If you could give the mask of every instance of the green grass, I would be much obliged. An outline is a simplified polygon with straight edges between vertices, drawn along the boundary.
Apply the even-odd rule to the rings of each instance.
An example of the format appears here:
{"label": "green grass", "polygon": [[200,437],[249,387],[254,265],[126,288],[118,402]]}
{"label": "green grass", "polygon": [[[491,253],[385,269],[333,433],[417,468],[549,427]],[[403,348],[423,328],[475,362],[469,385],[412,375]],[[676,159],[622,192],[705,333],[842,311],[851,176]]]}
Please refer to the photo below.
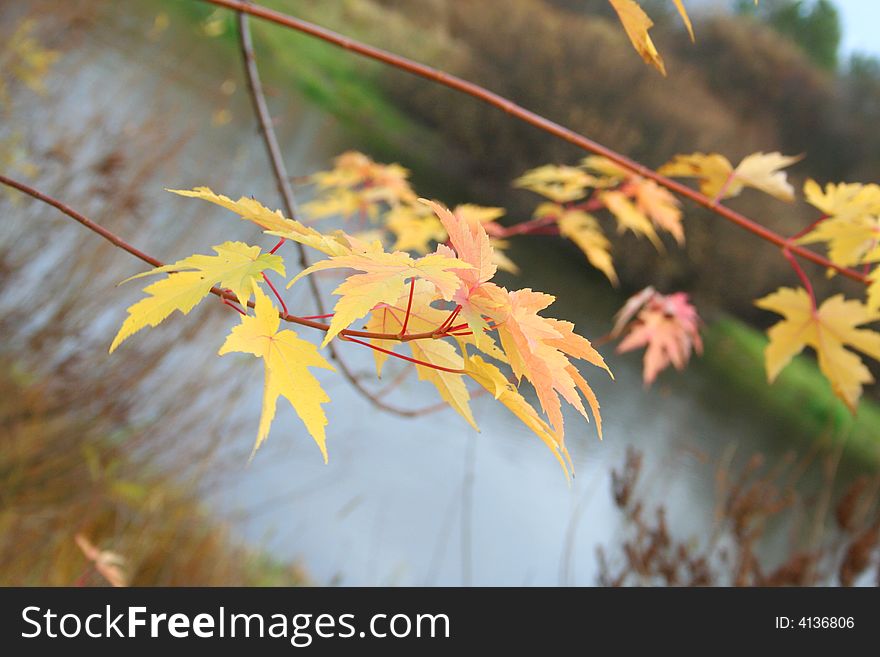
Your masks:
{"label": "green grass", "polygon": [[704,365],[724,379],[724,385],[748,401],[757,412],[781,422],[790,428],[789,434],[793,440],[813,441],[818,435],[829,434],[845,439],[844,456],[867,465],[880,465],[880,405],[875,401],[863,398],[854,417],[833,394],[829,383],[819,370],[813,358],[805,355],[797,356],[772,385],[766,382],[763,351],[767,343],[765,334],[729,317],[711,324],[704,333],[705,345]]}

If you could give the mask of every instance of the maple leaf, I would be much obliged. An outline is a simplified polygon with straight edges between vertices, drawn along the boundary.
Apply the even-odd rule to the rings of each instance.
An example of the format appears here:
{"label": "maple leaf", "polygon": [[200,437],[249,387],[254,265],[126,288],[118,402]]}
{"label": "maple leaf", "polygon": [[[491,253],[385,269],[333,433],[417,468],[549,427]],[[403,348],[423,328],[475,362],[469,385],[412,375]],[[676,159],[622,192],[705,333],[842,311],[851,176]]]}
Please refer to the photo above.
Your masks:
{"label": "maple leaf", "polygon": [[[634,199],[636,209],[644,216],[650,219],[655,226],[672,234],[679,244],[684,244],[684,234],[680,204],[677,198],[667,190],[651,180],[638,175],[604,157],[598,156],[588,156],[582,160],[582,165],[604,177],[605,181],[596,186],[611,186],[620,185],[619,192]],[[633,217],[638,226],[644,226],[644,219]],[[631,208],[626,208],[621,211],[626,215],[633,212]]]}
{"label": "maple leaf", "polygon": [[752,187],[784,201],[792,201],[794,197],[793,187],[787,182],[786,173],[779,170],[798,162],[803,156],[786,156],[777,152],[767,153],[758,152],[745,157],[734,170],[728,158],[716,153],[710,154],[696,153],[685,155],[677,155],[669,162],[658,169],[660,174],[676,177],[694,177],[699,179],[701,194],[713,199],[721,199],[733,197],[739,194],[744,187]]}
{"label": "maple leaf", "polygon": [[264,360],[265,378],[263,403],[257,438],[253,449],[254,453],[267,437],[275,415],[278,397],[283,396],[291,405],[320,449],[325,463],[328,459],[325,432],[327,419],[321,405],[331,400],[308,368],[315,367],[334,371],[334,367],[320,355],[315,345],[298,337],[294,331],[287,329],[279,331],[280,317],[271,299],[256,287],[255,316],[242,316],[241,323],[233,328],[218,352],[220,356],[234,352],[248,353]]}
{"label": "maple leaf", "polygon": [[382,251],[358,252],[330,258],[316,263],[301,272],[288,283],[288,288],[301,278],[319,271],[342,268],[354,269],[364,273],[348,276],[332,293],[341,296],[334,307],[334,314],[322,345],[326,344],[354,321],[364,316],[378,304],[394,304],[404,291],[410,278],[426,280],[433,284],[442,299],[451,300],[460,283],[459,272],[472,268],[469,264],[439,251],[416,259],[401,251],[390,253]]}
{"label": "maple leaf", "polygon": [[161,273],[169,273],[168,277],[146,286],[143,291],[149,295],[128,308],[128,316],[120,328],[109,349],[110,354],[126,339],[146,326],[156,327],[177,309],[185,315],[206,296],[214,285],[230,289],[242,305],[246,305],[264,271],[271,270],[284,276],[285,272],[282,257],[272,254],[261,254],[259,247],[237,242],[227,242],[213,247],[216,256],[194,255],[131,277],[122,282]]}
{"label": "maple leaf", "polygon": [[499,269],[515,274],[519,274],[519,268],[503,251],[510,245],[507,241],[494,237],[493,234],[503,234],[503,227],[496,221],[505,214],[504,208],[496,207],[488,207],[471,204],[461,204],[456,206],[452,212],[459,219],[469,223],[480,223],[489,235],[489,242],[492,249],[492,263]]}
{"label": "maple leaf", "polygon": [[804,184],[805,199],[812,205],[820,210],[829,217],[842,218],[851,218],[860,217],[867,214],[880,214],[880,186],[873,184],[864,185],[859,183],[827,183],[824,191],[814,179],[808,179]]}
{"label": "maple leaf", "polygon": [[618,223],[618,232],[629,230],[635,234],[646,236],[658,250],[662,250],[663,246],[654,228],[653,224],[643,211],[631,202],[623,192],[614,190],[600,193],[599,197],[606,207],[615,217]]}
{"label": "maple leaf", "polygon": [[685,238],[682,223],[682,214],[680,208],[680,203],[676,197],[667,190],[651,180],[646,179],[632,180],[630,185],[633,189],[637,208],[651,219],[654,225],[670,233],[679,244],[684,244]]}
{"label": "maple leaf", "polygon": [[880,260],[880,216],[880,185],[843,184],[827,184],[824,192],[815,181],[809,179],[804,186],[806,200],[828,217],[821,221],[809,232],[796,241],[803,244],[827,242],[829,258],[836,264],[847,267]]}
{"label": "maple leaf", "polygon": [[[432,209],[447,232],[449,242],[452,246],[449,255],[456,257],[470,265],[468,270],[458,272],[460,283],[452,299],[460,308],[461,317],[465,320],[474,337],[475,344],[481,349],[486,339],[485,335],[488,325],[483,317],[496,310],[498,305],[506,303],[506,299],[499,293],[500,288],[489,282],[496,272],[497,268],[491,243],[482,223],[468,220],[467,215],[457,216],[438,203],[424,199],[419,200]],[[441,245],[440,250],[449,248]]]}
{"label": "maple leaf", "polygon": [[651,286],[630,297],[617,315],[611,338],[627,332],[617,347],[617,353],[623,353],[644,347],[643,370],[643,380],[646,386],[650,386],[660,372],[670,365],[681,371],[690,359],[692,351],[702,353],[702,342],[699,332],[700,320],[695,308],[689,302],[687,294],[679,292],[668,295],[660,295]]}
{"label": "maple leaf", "polygon": [[431,243],[441,243],[447,239],[446,231],[435,214],[423,205],[398,205],[390,210],[385,221],[385,227],[397,237],[392,249],[406,251],[413,251],[420,254],[427,254]]}
{"label": "maple leaf", "polygon": [[876,359],[880,359],[880,333],[859,326],[880,320],[880,314],[856,300],[845,300],[842,294],[834,295],[815,309],[809,294],[802,288],[782,288],[755,302],[758,307],[781,315],[785,318],[768,330],[769,342],[765,351],[765,357],[768,380],[772,383],[788,363],[808,345],[817,352],[819,368],[829,381],[834,392],[854,414],[864,385],[874,382],[872,375],[859,357],[844,347],[850,347]]}
{"label": "maple leaf", "polygon": [[[402,294],[395,304],[381,305],[372,310],[366,329],[372,332],[396,334],[402,331],[405,321],[409,332],[420,333],[438,329],[450,313],[430,306],[432,302],[439,299],[433,286],[423,279],[415,282],[411,303],[409,292]],[[470,396],[464,382],[463,374],[445,371],[423,365],[415,364],[419,379],[433,384],[444,401],[464,418],[473,428],[478,429],[468,403]],[[410,340],[405,343],[412,355],[413,359],[448,369],[463,370],[464,360],[453,344],[440,339]],[[389,355],[379,351],[374,351],[377,375],[381,376],[383,366]],[[400,343],[395,341],[373,339],[371,343],[393,352]],[[408,306],[410,310],[408,320],[406,315]]]}
{"label": "maple leaf", "polygon": [[177,195],[205,200],[225,208],[237,214],[244,220],[252,222],[260,227],[268,234],[293,240],[332,256],[343,255],[351,252],[350,238],[340,231],[333,235],[326,235],[295,220],[287,218],[279,210],[271,211],[253,198],[242,197],[235,201],[226,196],[215,194],[209,187],[197,187],[192,190],[166,190]]}
{"label": "maple leaf", "polygon": [[796,241],[805,244],[820,242],[826,242],[828,246],[828,257],[836,264],[845,267],[871,262],[880,259],[880,249],[877,244],[880,240],[880,217],[863,215],[852,215],[827,219],[821,222],[811,231]]}
{"label": "maple leaf", "polygon": [[466,360],[466,369],[468,376],[490,393],[507,408],[534,433],[538,436],[553,453],[563,470],[567,479],[570,479],[570,460],[567,449],[559,440],[556,433],[540,416],[537,412],[516,389],[496,366],[487,362],[478,356],[472,356]]}
{"label": "maple leaf", "polygon": [[344,217],[360,214],[373,220],[377,219],[379,205],[384,204],[392,207],[401,203],[414,203],[416,196],[408,181],[409,171],[398,164],[380,164],[358,151],[349,151],[334,158],[334,167],[331,171],[318,172],[310,176],[310,180],[316,183],[321,191],[319,197],[303,206],[304,212],[315,218],[337,215]]}
{"label": "maple leaf", "polygon": [[[527,288],[510,292],[499,288],[506,296],[509,303],[499,306],[488,314],[493,319],[504,351],[517,379],[526,378],[533,386],[544,411],[561,438],[563,430],[560,396],[579,411],[585,418],[589,419],[578,393],[579,388],[592,406],[595,396],[582,377],[573,375],[573,367],[568,356],[586,361],[611,373],[601,356],[586,339],[573,332],[573,324],[537,314],[555,301],[553,296],[533,291]],[[598,421],[598,404],[592,409]]]}
{"label": "maple leaf", "polygon": [[568,209],[561,205],[553,203],[543,203],[536,208],[535,217],[546,217],[555,219],[561,235],[573,241],[582,251],[592,266],[603,272],[613,285],[618,285],[618,279],[613,263],[610,251],[611,244],[602,231],[597,220],[590,214],[582,210]]}
{"label": "maple leaf", "polygon": [[652,40],[648,33],[649,29],[655,24],[634,0],[608,0],[617,13],[627,35],[635,49],[645,62],[655,67],[661,74],[666,75],[665,65]]}
{"label": "maple leaf", "polygon": [[521,176],[513,181],[514,186],[524,188],[544,196],[558,203],[566,203],[580,198],[584,196],[586,188],[594,185],[596,179],[579,168],[562,165],[545,165],[526,172]]}

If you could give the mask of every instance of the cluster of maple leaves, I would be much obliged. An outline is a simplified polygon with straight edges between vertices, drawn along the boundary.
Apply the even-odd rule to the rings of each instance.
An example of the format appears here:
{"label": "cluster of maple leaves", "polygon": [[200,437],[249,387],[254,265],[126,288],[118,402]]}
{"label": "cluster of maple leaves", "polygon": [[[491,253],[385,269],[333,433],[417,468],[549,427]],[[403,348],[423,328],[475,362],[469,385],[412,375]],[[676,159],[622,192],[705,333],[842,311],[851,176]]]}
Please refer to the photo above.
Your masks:
{"label": "cluster of maple leaves", "polygon": [[[496,269],[491,241],[481,221],[452,213],[439,203],[421,200],[443,226],[449,242],[418,258],[400,250],[386,251],[379,240],[367,241],[338,230],[327,235],[243,196],[237,202],[203,187],[191,191],[171,190],[178,194],[210,201],[261,227],[267,234],[298,242],[327,256],[291,278],[287,287],[316,272],[333,269],[355,270],[333,292],[338,297],[329,324],[317,326],[325,331],[322,347],[335,338],[367,345],[375,349],[377,373],[402,344],[408,347],[421,379],[431,382],[445,401],[475,427],[465,379],[473,380],[508,408],[551,449],[567,474],[571,465],[564,441],[562,399],[588,419],[588,405],[602,434],[599,404],[591,388],[572,361],[582,360],[612,373],[588,340],[574,332],[574,324],[540,315],[555,297],[528,289],[510,291],[492,282]],[[240,242],[228,242],[214,247],[215,255],[195,255],[134,277],[164,273],[168,276],[143,288],[147,296],[134,304],[110,347],[111,352],[134,333],[147,326],[156,326],[176,310],[186,314],[218,286],[238,301],[242,320],[230,333],[218,353],[244,352],[263,359],[265,366],[265,394],[255,449],[267,438],[279,395],[288,400],[327,459],[324,409],[329,398],[309,368],[334,369],[314,345],[290,329],[279,330],[283,319],[295,324],[301,319],[284,313],[261,285],[269,284],[267,273],[287,276],[282,257]],[[534,388],[547,421],[524,398],[497,365],[509,365],[516,380],[526,379]],[[347,328],[359,320],[366,320],[367,333]],[[299,321],[315,328],[315,321]],[[247,307],[253,297],[253,315]]]}
{"label": "cluster of maple leaves", "polygon": [[[373,348],[378,377],[390,356],[414,363],[419,379],[433,383],[442,399],[475,428],[467,379],[493,394],[553,450],[566,472],[570,466],[564,442],[562,399],[586,417],[589,406],[602,436],[598,400],[571,360],[584,360],[611,373],[589,341],[575,333],[573,324],[540,315],[555,298],[529,289],[510,291],[491,281],[499,268],[516,269],[499,250],[508,236],[553,233],[572,240],[612,283],[617,284],[610,243],[596,214],[602,210],[615,220],[618,232],[630,231],[663,249],[658,233],[667,232],[680,245],[685,239],[680,202],[664,188],[601,157],[587,157],[578,166],[547,165],[526,172],[513,183],[545,197],[530,220],[507,226],[498,223],[504,209],[462,204],[452,210],[418,196],[409,183],[409,172],[399,165],[377,163],[362,153],[348,152],[335,158],[333,168],[308,177],[317,190],[302,210],[313,221],[342,217],[353,230],[322,232],[244,196],[236,201],[203,188],[175,193],[213,202],[260,226],[268,235],[298,242],[326,256],[290,279],[288,288],[305,276],[332,269],[349,272],[333,293],[339,297],[326,323],[299,322],[325,332],[322,348],[335,338]],[[267,438],[279,395],[287,398],[326,457],[324,404],[330,400],[309,368],[334,369],[317,348],[290,329],[279,330],[282,319],[294,324],[303,319],[290,314],[268,275],[288,276],[281,255],[239,241],[213,246],[215,255],[196,255],[133,277],[164,273],[169,276],[145,287],[146,297],[131,306],[110,350],[145,326],[156,326],[176,310],[186,314],[216,288],[230,292],[242,317],[219,352],[245,352],[264,359],[266,372],[264,404],[255,449]],[[755,302],[785,318],[770,329],[766,358],[768,379],[772,382],[794,355],[811,346],[835,393],[854,411],[863,386],[873,380],[865,364],[847,346],[880,360],[880,334],[862,326],[880,319],[880,276],[873,272],[866,303],[837,295],[818,305],[811,287],[783,288]],[[701,353],[700,318],[684,292],[663,295],[650,287],[630,297],[617,316],[609,338],[619,338],[618,353],[644,348],[644,382],[650,386],[665,367],[684,368],[693,353]],[[870,266],[880,260],[880,185],[829,184],[823,189],[810,179],[804,185],[805,199],[823,214],[791,243],[827,243],[829,259],[839,266]],[[783,169],[801,158],[773,153],[755,153],[734,166],[720,153],[678,155],[658,170],[668,176],[695,178],[703,194],[716,200],[733,197],[749,186],[788,202],[796,197]],[[524,379],[534,387],[543,415],[530,405],[501,369],[508,365],[517,384]]]}

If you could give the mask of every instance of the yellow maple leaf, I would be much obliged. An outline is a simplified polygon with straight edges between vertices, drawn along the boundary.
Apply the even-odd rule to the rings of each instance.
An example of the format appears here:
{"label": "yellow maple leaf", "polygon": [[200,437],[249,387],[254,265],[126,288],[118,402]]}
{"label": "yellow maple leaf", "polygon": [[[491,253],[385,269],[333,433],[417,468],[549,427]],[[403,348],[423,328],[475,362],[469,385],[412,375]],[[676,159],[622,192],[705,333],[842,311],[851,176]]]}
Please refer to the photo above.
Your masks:
{"label": "yellow maple leaf", "polygon": [[327,419],[321,405],[331,400],[308,368],[315,367],[333,371],[334,367],[321,356],[315,345],[298,337],[294,331],[288,329],[279,331],[280,317],[271,299],[260,290],[256,288],[255,316],[246,315],[241,318],[241,323],[233,328],[217,354],[224,355],[233,352],[247,353],[263,359],[265,368],[264,396],[257,438],[253,449],[254,453],[267,437],[276,412],[277,399],[280,395],[287,399],[320,449],[325,463],[328,459],[325,432]]}
{"label": "yellow maple leaf", "polygon": [[441,252],[437,252],[415,259],[404,252],[371,251],[333,257],[316,263],[301,272],[288,283],[288,288],[301,278],[319,271],[342,268],[354,269],[364,273],[351,275],[332,292],[340,297],[334,308],[334,315],[321,346],[325,346],[329,341],[354,321],[366,315],[373,308],[381,303],[394,304],[408,285],[408,279],[423,279],[432,283],[442,299],[450,300],[460,284],[459,271],[472,268],[469,264]]}
{"label": "yellow maple leaf", "polygon": [[796,241],[803,244],[827,242],[829,258],[836,264],[846,267],[880,260],[880,190],[880,186],[842,183],[838,184],[828,183],[824,190],[810,178],[804,186],[806,200],[828,217],[819,223],[809,232]]}
{"label": "yellow maple leaf", "polygon": [[447,237],[446,231],[434,213],[422,205],[411,205],[407,204],[396,206],[390,210],[385,220],[385,227],[395,235],[396,240],[392,248],[396,250],[407,251],[413,251],[420,254],[427,254],[432,242],[442,243]]}
{"label": "yellow maple leaf", "polygon": [[820,242],[827,242],[829,258],[837,265],[848,267],[880,259],[880,217],[864,215],[859,216],[852,215],[827,219],[821,222],[811,231],[796,241],[804,244]]}
{"label": "yellow maple leaf", "polygon": [[568,209],[561,205],[553,203],[543,203],[537,207],[534,213],[535,217],[555,217],[561,235],[573,241],[582,251],[592,266],[603,272],[613,285],[618,285],[618,279],[610,252],[611,244],[602,231],[597,219],[585,211]]}
{"label": "yellow maple leaf", "polygon": [[584,197],[586,188],[594,185],[596,179],[584,171],[576,167],[561,165],[545,165],[526,172],[521,176],[513,181],[514,186],[524,188],[544,196],[558,203],[565,203]]}
{"label": "yellow maple leaf", "polygon": [[[604,184],[596,186],[620,186],[620,192],[633,199],[638,210],[652,221],[655,226],[672,234],[679,244],[684,244],[684,232],[682,224],[682,214],[679,201],[675,196],[652,180],[644,178],[604,157],[598,156],[588,156],[582,160],[582,166],[604,177]],[[638,218],[638,224],[643,224],[642,219]]]}
{"label": "yellow maple leaf", "polygon": [[667,190],[651,180],[636,177],[638,180],[631,180],[630,185],[632,186],[637,208],[651,219],[655,226],[670,233],[681,246],[685,240],[680,203],[677,198]]}
{"label": "yellow maple leaf", "polygon": [[563,470],[568,480],[570,477],[570,460],[567,450],[554,431],[540,416],[537,412],[514,387],[497,367],[477,356],[472,356],[466,360],[466,368],[468,376],[490,393],[507,408],[534,433],[538,436],[553,453]]}
{"label": "yellow maple leaf", "polygon": [[496,234],[504,228],[495,222],[506,213],[505,208],[480,206],[472,204],[460,204],[452,211],[455,216],[467,222],[479,222],[489,234],[489,242],[492,249],[492,262],[498,269],[515,274],[519,273],[519,267],[503,251],[510,246],[508,242],[493,236],[493,230]]}
{"label": "yellow maple leaf", "polygon": [[169,273],[168,277],[151,284],[143,289],[149,296],[128,307],[128,316],[120,328],[109,349],[110,354],[126,339],[146,326],[156,327],[177,309],[185,315],[206,296],[215,285],[232,290],[241,304],[245,305],[256,288],[256,282],[265,270],[272,270],[284,276],[285,272],[282,257],[272,254],[261,254],[259,247],[237,242],[227,242],[213,247],[216,256],[194,255],[173,263],[131,277],[125,281],[161,273]]}
{"label": "yellow maple leaf", "polygon": [[226,196],[217,194],[207,187],[197,187],[192,190],[166,190],[177,195],[205,200],[225,208],[239,215],[241,219],[251,222],[259,226],[268,234],[293,240],[332,256],[343,255],[351,252],[350,239],[340,231],[332,235],[326,235],[295,220],[287,218],[278,210],[272,211],[254,199],[246,197],[240,197],[237,202]]}
{"label": "yellow maple leaf", "polygon": [[880,359],[880,333],[858,326],[880,320],[880,314],[856,300],[846,300],[841,293],[828,299],[816,309],[804,289],[782,288],[754,303],[759,307],[779,314],[785,318],[768,330],[769,341],[765,353],[768,380],[772,383],[784,367],[808,345],[816,351],[820,369],[829,381],[835,393],[854,413],[864,385],[874,382],[872,375],[859,357],[844,347],[848,346],[876,359]]}
{"label": "yellow maple leaf", "polygon": [[627,35],[635,49],[645,62],[655,67],[661,74],[666,75],[665,65],[648,32],[654,23],[634,0],[608,0],[617,13]]}
{"label": "yellow maple leaf", "polygon": [[634,234],[646,236],[658,250],[662,250],[663,246],[655,230],[652,222],[642,210],[638,207],[621,191],[612,190],[600,193],[599,197],[618,222],[618,232],[622,233],[626,230],[631,230]]}
{"label": "yellow maple leaf", "polygon": [[867,214],[880,214],[880,185],[873,184],[847,183],[827,183],[824,191],[814,179],[808,179],[804,184],[805,199],[829,217],[840,218],[851,218],[860,217]]}
{"label": "yellow maple leaf", "polygon": [[776,152],[766,153],[758,152],[745,157],[734,170],[728,158],[716,153],[709,154],[697,153],[677,156],[657,170],[663,175],[677,177],[694,177],[699,179],[701,193],[712,199],[721,199],[733,197],[739,194],[744,187],[752,187],[784,201],[794,200],[794,189],[787,181],[786,173],[780,170],[799,161],[803,156],[786,156]]}

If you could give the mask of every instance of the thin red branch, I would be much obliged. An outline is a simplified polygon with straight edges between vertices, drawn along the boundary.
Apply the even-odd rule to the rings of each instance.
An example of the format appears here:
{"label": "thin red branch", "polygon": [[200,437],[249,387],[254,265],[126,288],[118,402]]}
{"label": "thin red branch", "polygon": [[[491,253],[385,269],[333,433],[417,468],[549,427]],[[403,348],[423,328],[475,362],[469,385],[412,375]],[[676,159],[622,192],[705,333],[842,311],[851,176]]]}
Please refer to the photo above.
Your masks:
{"label": "thin red branch", "polygon": [[264,281],[270,288],[279,302],[285,315],[288,314],[288,309],[282,297],[279,292],[275,286],[270,280],[265,272],[263,272],[262,277]]}
{"label": "thin red branch", "polygon": [[225,305],[231,308],[237,312],[242,315],[246,315],[246,312],[235,304],[227,299],[221,297],[221,302]]}
{"label": "thin red branch", "polygon": [[457,374],[466,374],[466,370],[449,368],[410,357],[395,352],[361,340],[347,336],[341,336],[342,341],[352,342],[367,347],[371,349],[402,360],[418,365],[445,372]]}
{"label": "thin red branch", "polygon": [[798,262],[787,249],[783,250],[783,254],[786,259],[791,265],[807,292],[809,296],[813,312],[815,313],[817,309],[817,303],[814,290],[811,282],[803,270]]}
{"label": "thin red branch", "polygon": [[211,4],[246,13],[320,39],[360,55],[386,64],[458,91],[497,108],[518,119],[584,150],[601,156],[638,175],[651,180],[673,192],[690,200],[781,249],[787,249],[793,254],[826,268],[830,268],[851,279],[867,284],[867,277],[856,271],[838,265],[817,253],[798,245],[791,245],[788,239],[745,216],[716,202],[687,185],[666,177],[639,163],[574,131],[525,108],[504,97],[476,84],[432,67],[366,44],[303,20],[260,6],[237,0],[203,0]]}
{"label": "thin red branch", "polygon": [[[0,174],[0,183],[20,191],[55,208],[124,251],[155,267],[162,267],[164,263],[138,249],[111,231],[89,219],[60,201],[29,186]],[[369,332],[345,329],[339,335],[371,339],[379,339],[405,342],[409,341],[435,338],[434,331],[429,331],[401,336],[397,334]],[[330,325],[279,311],[279,316],[282,320],[322,331],[329,331]],[[209,291],[222,299],[238,301],[231,291],[221,289],[215,286]],[[248,307],[254,308],[254,300],[248,300]]]}
{"label": "thin red branch", "polygon": [[415,276],[410,281],[410,286],[408,300],[404,318],[399,335],[401,337],[405,336],[412,308],[415,283]]}
{"label": "thin red branch", "polygon": [[829,215],[823,214],[821,216],[804,228],[799,231],[794,235],[789,238],[792,241],[796,240],[810,232],[819,224],[829,217],[827,216]]}

